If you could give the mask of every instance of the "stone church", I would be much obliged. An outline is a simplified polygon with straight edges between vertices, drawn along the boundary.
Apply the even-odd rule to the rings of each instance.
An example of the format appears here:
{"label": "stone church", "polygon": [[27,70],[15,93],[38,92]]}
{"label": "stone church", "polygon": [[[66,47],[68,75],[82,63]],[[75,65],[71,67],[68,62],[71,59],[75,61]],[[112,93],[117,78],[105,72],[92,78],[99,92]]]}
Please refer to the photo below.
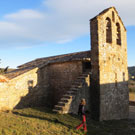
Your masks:
{"label": "stone church", "polygon": [[103,121],[101,120],[121,119],[128,118],[129,103],[128,86],[127,52],[126,29],[124,25],[115,8],[111,6],[111,8],[106,9],[96,16],[90,20],[91,50],[56,56],[37,59],[24,64],[17,67],[17,69],[0,76],[0,110],[3,111],[7,110],[11,110],[15,108],[20,108],[40,106],[44,106],[52,108],[53,111],[63,114],[66,113],[77,113],[78,105],[81,98],[85,98],[87,103],[86,108],[90,113],[93,119]]}

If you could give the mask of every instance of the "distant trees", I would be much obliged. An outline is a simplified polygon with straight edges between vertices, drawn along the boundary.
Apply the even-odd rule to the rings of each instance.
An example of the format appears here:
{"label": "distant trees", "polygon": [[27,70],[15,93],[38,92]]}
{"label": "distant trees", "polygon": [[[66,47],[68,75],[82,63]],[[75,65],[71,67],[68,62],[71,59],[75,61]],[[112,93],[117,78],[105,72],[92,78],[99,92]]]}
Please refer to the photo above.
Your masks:
{"label": "distant trees", "polygon": [[133,67],[128,67],[129,74],[130,78],[131,76],[135,76],[135,66],[131,66]]}

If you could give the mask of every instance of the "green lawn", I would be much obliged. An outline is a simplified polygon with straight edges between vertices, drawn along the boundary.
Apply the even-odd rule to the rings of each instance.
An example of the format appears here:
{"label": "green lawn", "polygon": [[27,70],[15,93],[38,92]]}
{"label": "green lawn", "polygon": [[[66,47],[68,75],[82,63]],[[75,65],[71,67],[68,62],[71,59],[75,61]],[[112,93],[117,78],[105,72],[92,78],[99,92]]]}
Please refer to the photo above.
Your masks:
{"label": "green lawn", "polygon": [[[83,135],[83,131],[77,131],[75,130],[75,126],[79,124],[81,122],[78,117],[79,116],[73,115],[61,115],[53,113],[53,112],[46,108],[29,108],[25,109],[15,110],[14,111],[7,113],[3,113],[5,112],[0,113],[0,135]],[[92,121],[87,117],[88,124],[87,122],[88,131],[87,135],[135,135],[135,122],[131,120],[122,120],[116,121],[100,122]]]}

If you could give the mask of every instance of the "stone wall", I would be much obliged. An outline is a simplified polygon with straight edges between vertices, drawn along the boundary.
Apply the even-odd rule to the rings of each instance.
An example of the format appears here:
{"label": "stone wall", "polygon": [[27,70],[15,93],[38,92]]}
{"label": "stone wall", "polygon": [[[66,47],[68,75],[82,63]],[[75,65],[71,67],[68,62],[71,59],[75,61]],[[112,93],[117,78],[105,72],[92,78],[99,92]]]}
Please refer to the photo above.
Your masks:
{"label": "stone wall", "polygon": [[100,116],[99,117],[100,113],[99,115],[100,109],[100,99],[99,95],[100,97],[100,93],[99,76],[99,57],[98,40],[98,23],[97,19],[95,19],[90,22],[91,42],[91,68],[92,66],[91,71],[90,82],[91,83],[90,90],[90,103],[91,117],[94,119],[98,120]]}
{"label": "stone wall", "polygon": [[[44,106],[53,107],[60,99],[65,92],[70,89],[71,85],[74,81],[82,72],[82,62],[80,61],[76,61],[72,62],[67,62],[52,64],[45,66],[41,68],[36,68],[29,71],[10,80],[9,80],[1,81],[0,85],[0,110],[11,110],[14,108],[19,108],[37,106]],[[4,77],[1,76],[1,80],[3,80]]]}
{"label": "stone wall", "polygon": [[[46,71],[45,69],[43,73],[42,71],[42,74],[44,74],[44,80],[47,80],[43,82],[42,82],[41,70],[40,70],[37,68],[34,69],[10,80],[9,81],[4,83],[0,83],[0,110],[11,110],[14,108],[19,108],[35,106],[41,106],[45,104],[45,100],[44,99],[46,95],[47,97],[47,90],[48,86],[47,77],[44,73],[46,73]],[[40,85],[43,84],[45,85]]]}
{"label": "stone wall", "polygon": [[[98,99],[95,103],[97,103],[97,107],[96,108],[92,108],[93,110],[97,109],[96,113],[97,113],[96,117],[100,120],[121,119],[128,118],[128,80],[127,59],[127,47],[126,34],[126,30],[120,18],[117,13],[117,12],[114,8],[110,8],[107,12],[102,13],[98,16],[91,20],[91,40],[92,48],[91,55],[92,65],[91,86],[92,84],[91,90],[93,95],[92,96],[96,95]],[[93,86],[96,84],[97,88]],[[92,106],[95,105],[94,103]],[[96,94],[97,91],[97,95]]]}
{"label": "stone wall", "polygon": [[66,91],[70,89],[71,86],[76,79],[82,72],[82,62],[80,61],[74,61],[72,62],[67,62],[52,64],[48,66],[49,85],[50,97],[49,95],[50,100],[49,100],[51,105],[56,105],[57,103],[60,99],[66,92]]}
{"label": "stone wall", "polygon": [[[38,68],[36,72],[35,73],[34,72],[35,76],[33,76],[33,80],[37,80],[37,84],[33,86],[29,86],[29,93],[21,99],[21,100],[17,106],[17,108],[27,107],[44,106],[48,106],[51,104],[48,101],[49,92],[49,88],[48,73],[48,67],[46,66],[43,68]],[[27,82],[31,84],[29,85],[31,85],[32,80],[30,80]],[[22,81],[20,80],[19,82],[21,83]],[[22,85],[23,87],[23,84]]]}
{"label": "stone wall", "polygon": [[29,82],[31,81],[33,86],[31,87],[35,87],[37,84],[37,75],[36,73],[37,69],[32,69],[34,70],[27,72],[29,73],[26,73],[4,83],[0,83],[0,110],[11,110],[18,105],[22,98],[28,94],[29,94]]}

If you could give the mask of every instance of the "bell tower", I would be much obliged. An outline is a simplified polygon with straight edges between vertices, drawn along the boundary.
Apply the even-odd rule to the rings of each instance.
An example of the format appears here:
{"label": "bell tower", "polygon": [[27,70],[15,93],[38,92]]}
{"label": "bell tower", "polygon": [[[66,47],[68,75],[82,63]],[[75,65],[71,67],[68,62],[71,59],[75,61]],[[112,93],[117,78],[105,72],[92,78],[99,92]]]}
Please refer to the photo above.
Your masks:
{"label": "bell tower", "polygon": [[91,73],[92,71],[91,78],[90,95],[91,95],[90,99],[91,113],[92,118],[98,120],[103,121],[101,120],[121,119],[128,118],[128,114],[129,108],[128,109],[129,102],[128,77],[127,56],[127,48],[126,29],[124,26],[122,21],[118,14],[118,13],[114,7],[112,7],[105,10],[98,15],[92,19],[90,20],[91,40]]}

